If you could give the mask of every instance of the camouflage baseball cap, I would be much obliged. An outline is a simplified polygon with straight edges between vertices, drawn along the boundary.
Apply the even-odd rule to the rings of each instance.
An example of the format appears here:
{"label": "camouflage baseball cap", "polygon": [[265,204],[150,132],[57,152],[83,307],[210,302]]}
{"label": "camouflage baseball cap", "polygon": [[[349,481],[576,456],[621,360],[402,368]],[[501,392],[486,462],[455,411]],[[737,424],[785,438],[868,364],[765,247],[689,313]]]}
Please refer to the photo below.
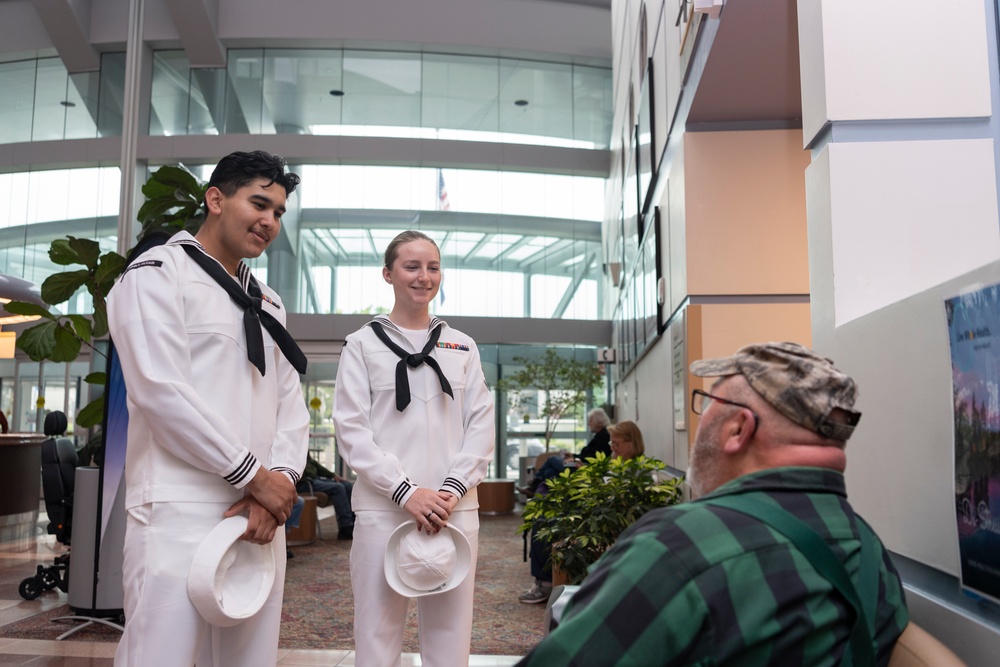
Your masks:
{"label": "camouflage baseball cap", "polygon": [[[690,365],[691,373],[699,377],[721,377],[739,374],[743,376],[751,387],[778,411],[792,421],[826,438],[845,441],[850,438],[862,414],[852,409],[857,397],[856,382],[833,366],[833,362],[798,344],[789,342],[746,345],[730,357],[697,361]],[[835,409],[842,409],[847,419],[846,423],[829,419]]]}

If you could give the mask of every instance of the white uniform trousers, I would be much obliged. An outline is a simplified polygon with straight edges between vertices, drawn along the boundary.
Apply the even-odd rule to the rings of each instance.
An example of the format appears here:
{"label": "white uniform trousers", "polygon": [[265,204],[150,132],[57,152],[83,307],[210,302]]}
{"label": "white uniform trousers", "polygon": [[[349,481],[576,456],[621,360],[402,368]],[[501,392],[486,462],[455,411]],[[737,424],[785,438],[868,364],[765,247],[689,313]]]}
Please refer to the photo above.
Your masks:
{"label": "white uniform trousers", "polygon": [[[350,562],[355,613],[354,628],[356,655],[355,664],[365,667],[399,667],[407,611],[410,599],[395,592],[388,584],[384,575],[384,555],[389,536],[401,523],[414,521],[406,511],[357,511]],[[468,576],[458,587],[444,593],[416,598],[418,614],[421,663],[424,667],[467,667],[469,662],[473,611],[473,598],[478,547],[479,522],[478,509],[453,512],[448,523],[464,532],[471,546],[472,562]]]}
{"label": "white uniform trousers", "polygon": [[188,572],[195,551],[205,537],[221,520],[230,503],[175,502],[146,504],[128,511],[123,566],[125,629],[118,645],[114,663],[115,667],[192,667],[238,667],[276,665],[285,569],[285,535],[280,526],[275,536],[281,556],[276,559],[274,587],[260,612],[236,626],[225,628],[210,626],[198,613],[189,600],[186,584]]}

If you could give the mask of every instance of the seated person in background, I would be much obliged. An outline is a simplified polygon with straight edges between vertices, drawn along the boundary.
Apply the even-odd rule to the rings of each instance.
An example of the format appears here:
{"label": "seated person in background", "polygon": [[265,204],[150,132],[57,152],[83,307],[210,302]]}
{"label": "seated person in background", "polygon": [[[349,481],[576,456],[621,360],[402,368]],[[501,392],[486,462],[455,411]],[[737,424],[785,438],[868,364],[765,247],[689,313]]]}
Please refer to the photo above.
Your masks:
{"label": "seated person in background", "polygon": [[632,459],[644,454],[645,450],[642,434],[635,422],[626,420],[608,427],[610,439],[611,458]]}
{"label": "seated person in background", "polygon": [[[286,535],[291,530],[299,527],[303,510],[305,504],[304,500],[301,496],[297,496],[284,527]],[[286,545],[286,558],[290,559],[295,556]]]}
{"label": "seated person in background", "polygon": [[327,495],[335,511],[338,524],[338,539],[352,540],[355,520],[355,516],[351,508],[351,496],[353,488],[353,483],[324,467],[308,454],[307,461],[301,480],[295,485],[298,493],[320,492]]}
{"label": "seated person in background", "polygon": [[[847,502],[843,473],[846,466],[845,445],[861,415],[853,410],[857,391],[854,381],[816,353],[792,342],[745,346],[730,358],[693,362],[691,372],[698,377],[718,377],[708,393],[695,390],[691,410],[700,415],[687,478],[696,501],[649,512],[636,522],[596,564],[570,602],[560,624],[520,665],[838,665],[847,651],[875,653],[875,664],[885,666],[908,617],[900,579],[883,545]],[[865,637],[851,645],[855,611],[805,552],[765,521],[779,507],[830,550],[831,560],[842,565],[852,589],[860,585],[862,542],[873,583],[858,590],[862,609],[872,610]],[[758,517],[736,508],[753,502],[770,510]]]}
{"label": "seated person in background", "polygon": [[577,455],[577,460],[584,461],[588,458],[593,458],[597,452],[602,452],[607,456],[611,456],[610,443],[610,435],[608,429],[610,420],[606,412],[600,408],[592,409],[588,414],[588,428],[594,435],[593,437]]}
{"label": "seated person in background", "polygon": [[0,411],[0,430],[3,434],[7,434],[9,431],[9,426],[8,421],[6,417],[2,411]]}
{"label": "seated person in background", "polygon": [[549,479],[556,477],[566,468],[567,464],[573,461],[573,454],[568,452],[562,451],[546,458],[541,466],[534,473],[532,478],[526,487],[518,487],[519,491],[529,498],[533,497],[543,483]]}
{"label": "seated person in background", "polygon": [[[581,463],[601,452],[611,457],[610,438],[608,427],[610,421],[605,411],[599,407],[588,412],[588,429],[595,435],[574,458]],[[546,480],[559,475],[566,466],[567,461],[574,459],[572,454],[564,453],[562,457],[549,457],[534,474],[532,479],[526,487],[518,487],[519,491],[529,498],[537,492],[539,485]]]}
{"label": "seated person in background", "polygon": [[[547,602],[552,590],[552,573],[550,560],[551,546],[548,541],[538,539],[532,533],[529,551],[529,558],[532,576],[536,579],[532,588],[519,596],[519,601],[526,604],[535,604]],[[644,441],[638,426],[633,421],[624,421],[609,428],[612,456],[616,458],[631,459],[644,454]],[[559,457],[550,457],[543,465],[543,469],[548,465],[549,461],[558,460]],[[538,493],[544,493],[544,482],[539,488]]]}

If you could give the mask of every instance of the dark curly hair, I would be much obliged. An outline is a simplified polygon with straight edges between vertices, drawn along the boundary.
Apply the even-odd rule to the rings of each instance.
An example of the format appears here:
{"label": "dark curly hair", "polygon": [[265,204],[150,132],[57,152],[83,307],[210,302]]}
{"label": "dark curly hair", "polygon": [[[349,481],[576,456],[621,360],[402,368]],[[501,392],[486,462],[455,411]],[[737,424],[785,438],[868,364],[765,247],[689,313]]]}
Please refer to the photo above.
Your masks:
{"label": "dark curly hair", "polygon": [[297,174],[285,171],[286,161],[281,157],[260,150],[248,152],[234,152],[224,157],[215,168],[208,183],[208,187],[216,187],[227,196],[232,196],[241,188],[260,178],[268,179],[267,185],[277,183],[285,189],[286,196],[291,194],[300,182],[300,178]]}

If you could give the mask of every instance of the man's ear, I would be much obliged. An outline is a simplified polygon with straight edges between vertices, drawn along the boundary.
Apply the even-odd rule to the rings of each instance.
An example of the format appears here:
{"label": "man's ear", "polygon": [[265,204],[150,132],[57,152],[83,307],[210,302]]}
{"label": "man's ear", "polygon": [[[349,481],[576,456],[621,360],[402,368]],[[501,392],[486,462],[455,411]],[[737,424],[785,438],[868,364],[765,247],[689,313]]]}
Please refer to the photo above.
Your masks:
{"label": "man's ear", "polygon": [[741,408],[727,421],[724,427],[725,440],[723,444],[723,451],[728,454],[738,454],[746,449],[756,429],[757,424],[753,414],[749,409]]}
{"label": "man's ear", "polygon": [[209,213],[215,215],[220,215],[222,210],[222,202],[225,196],[217,187],[212,186],[205,192],[205,199],[206,207]]}

